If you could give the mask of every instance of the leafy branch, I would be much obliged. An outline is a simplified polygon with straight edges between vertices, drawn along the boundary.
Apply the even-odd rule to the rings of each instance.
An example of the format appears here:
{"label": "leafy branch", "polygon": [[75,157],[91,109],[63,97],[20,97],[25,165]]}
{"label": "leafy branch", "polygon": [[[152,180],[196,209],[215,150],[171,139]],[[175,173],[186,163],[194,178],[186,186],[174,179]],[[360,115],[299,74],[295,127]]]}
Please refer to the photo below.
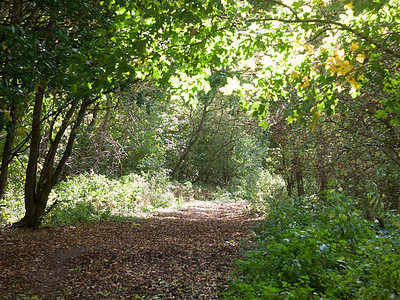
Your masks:
{"label": "leafy branch", "polygon": [[[355,29],[349,26],[337,21],[320,19],[316,18],[306,19],[302,19],[298,18],[294,19],[289,19],[270,17],[266,17],[264,18],[236,18],[237,21],[248,23],[256,23],[254,22],[260,23],[271,22],[275,21],[287,24],[322,24],[330,26],[335,26],[341,30],[349,32],[358,37],[364,40],[368,43],[375,46],[382,51],[387,53],[397,58],[400,58],[400,53],[397,52],[385,46],[381,42],[375,41],[371,38]],[[324,31],[330,30],[329,28],[325,28]],[[226,18],[228,17],[222,16],[220,18]],[[320,32],[321,35],[324,32]]]}

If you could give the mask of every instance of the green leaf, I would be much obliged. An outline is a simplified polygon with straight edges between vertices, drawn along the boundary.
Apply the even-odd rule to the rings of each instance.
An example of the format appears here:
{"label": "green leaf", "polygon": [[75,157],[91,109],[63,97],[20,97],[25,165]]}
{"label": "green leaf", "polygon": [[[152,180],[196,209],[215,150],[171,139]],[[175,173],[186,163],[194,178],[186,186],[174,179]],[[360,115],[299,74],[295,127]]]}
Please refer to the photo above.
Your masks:
{"label": "green leaf", "polygon": [[386,111],[382,110],[377,110],[376,115],[378,119],[383,118],[384,118],[388,117],[388,113]]}
{"label": "green leaf", "polygon": [[400,125],[400,118],[398,117],[395,118],[391,120],[390,121],[390,125]]}
{"label": "green leaf", "polygon": [[194,24],[198,23],[199,19],[199,18],[190,11],[188,10],[186,10],[182,15],[182,17],[185,23]]}

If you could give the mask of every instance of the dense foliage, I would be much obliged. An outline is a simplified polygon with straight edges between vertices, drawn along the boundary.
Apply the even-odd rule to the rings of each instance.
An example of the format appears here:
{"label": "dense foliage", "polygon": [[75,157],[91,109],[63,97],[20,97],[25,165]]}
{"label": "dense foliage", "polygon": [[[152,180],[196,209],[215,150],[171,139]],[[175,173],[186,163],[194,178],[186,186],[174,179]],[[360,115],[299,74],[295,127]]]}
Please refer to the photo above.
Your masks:
{"label": "dense foliage", "polygon": [[[29,148],[29,152],[22,163],[26,169],[24,190],[26,215],[15,225],[23,227],[37,227],[46,208],[50,192],[58,181],[71,154],[76,137],[88,111],[100,101],[128,88],[130,83],[150,78],[165,82],[179,65],[184,70],[193,71],[202,66],[209,54],[201,50],[209,41],[210,36],[219,32],[226,21],[221,20],[217,23],[208,19],[208,15],[222,8],[217,2],[193,1],[182,6],[178,2],[116,1],[19,1],[0,2],[0,40],[1,44],[0,61],[2,68],[0,87],[1,94],[0,127],[5,139],[2,149],[0,196],[5,193],[10,163]],[[185,57],[196,55],[197,60],[187,61]]]}
{"label": "dense foliage", "polygon": [[386,218],[392,220],[382,229],[377,219],[375,223],[366,221],[358,204],[348,197],[331,189],[324,204],[312,199],[282,202],[275,201],[263,223],[256,229],[255,244],[249,248],[243,259],[239,260],[236,277],[231,283],[230,291],[225,294],[230,299],[397,299],[400,294],[399,286],[400,232],[399,219],[387,213]]}
{"label": "dense foliage", "polygon": [[397,213],[400,207],[400,72],[400,0],[290,0],[246,1],[226,0],[166,1],[84,0],[30,1],[0,1],[0,222],[38,229],[42,224],[53,225],[129,217],[140,211],[178,204],[187,200],[212,199],[227,201],[242,199],[250,201],[254,211],[266,213],[264,222],[256,231],[256,241],[238,265],[237,277],[232,280],[229,298],[329,298],[374,298],[389,299],[399,297],[399,221]]}

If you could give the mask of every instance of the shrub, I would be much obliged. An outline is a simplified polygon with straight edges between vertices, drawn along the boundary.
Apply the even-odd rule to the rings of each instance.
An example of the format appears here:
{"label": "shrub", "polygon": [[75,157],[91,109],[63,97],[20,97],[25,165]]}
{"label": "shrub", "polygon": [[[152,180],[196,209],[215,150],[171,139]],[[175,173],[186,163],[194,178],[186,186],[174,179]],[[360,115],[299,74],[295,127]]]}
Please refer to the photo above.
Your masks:
{"label": "shrub", "polygon": [[[282,199],[287,197],[284,181],[280,175],[273,174],[263,168],[259,168],[252,173],[247,174],[246,177],[240,178],[235,178],[229,187],[231,194],[231,198],[236,199],[243,199],[249,201],[252,206],[252,210],[257,211],[265,210],[266,207],[271,206],[275,199]],[[227,194],[227,189],[223,191]]]}
{"label": "shrub", "polygon": [[333,203],[322,204],[310,199],[299,199],[276,206],[269,210],[266,219],[256,230],[256,241],[242,259],[238,261],[236,275],[230,284],[230,289],[226,294],[227,298],[244,299],[353,299],[357,298],[374,299],[397,299],[400,295],[400,286],[398,285],[400,277],[400,234],[398,230],[382,229],[362,218],[362,214],[350,198],[336,193],[331,193],[328,197]]}
{"label": "shrub", "polygon": [[0,227],[18,221],[23,216],[24,198],[24,173],[22,167],[18,166],[15,164],[10,164],[10,175],[7,183],[7,187],[6,192],[3,198],[0,198]]}
{"label": "shrub", "polygon": [[50,225],[58,225],[95,221],[101,219],[110,219],[116,217],[131,217],[139,212],[151,210],[155,208],[170,205],[177,200],[173,197],[172,188],[169,182],[165,180],[165,171],[160,173],[146,174],[141,175],[131,174],[115,179],[93,173],[85,173],[58,184],[52,193],[50,202],[58,201],[45,220],[45,224]]}
{"label": "shrub", "polygon": [[209,194],[206,187],[195,186],[188,182],[184,184],[173,182],[169,179],[168,170],[161,170],[141,174],[143,175],[131,174],[117,178],[110,178],[106,176],[93,173],[84,173],[60,183],[55,188],[52,192],[49,203],[57,203],[45,218],[43,224],[49,226],[53,226],[83,222],[88,222],[111,219],[119,219],[127,217],[135,217],[138,213],[145,212],[150,212],[155,209],[167,207],[174,207],[178,206],[184,202],[195,200],[208,200],[215,198],[214,193]]}
{"label": "shrub", "polygon": [[45,224],[50,225],[57,225],[70,224],[87,221],[95,221],[101,219],[107,219],[116,214],[132,214],[138,204],[138,197],[145,183],[144,179],[140,176],[132,174],[123,177],[118,180],[105,177],[107,176],[91,173],[85,173],[60,183],[56,186],[51,195],[51,202],[58,202],[45,218]]}

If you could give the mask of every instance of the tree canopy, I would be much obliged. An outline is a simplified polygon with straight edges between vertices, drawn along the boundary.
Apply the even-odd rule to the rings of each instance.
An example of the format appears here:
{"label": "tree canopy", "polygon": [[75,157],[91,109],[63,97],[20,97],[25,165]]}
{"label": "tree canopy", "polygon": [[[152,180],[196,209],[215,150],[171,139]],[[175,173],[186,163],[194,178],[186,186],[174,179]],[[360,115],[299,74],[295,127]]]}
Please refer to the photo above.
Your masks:
{"label": "tree canopy", "polygon": [[[113,100],[129,90],[138,103],[145,103],[142,93],[131,89],[150,82],[168,93],[172,99],[182,99],[194,108],[203,107],[203,113],[191,116],[194,126],[172,168],[172,176],[182,172],[183,161],[189,161],[189,151],[201,140],[200,131],[217,132],[204,125],[209,111],[220,111],[212,120],[225,119],[234,123],[242,117],[231,117],[234,105],[239,98],[243,110],[250,116],[256,117],[264,128],[275,136],[270,142],[281,146],[282,164],[286,166],[289,158],[293,165],[286,180],[289,186],[297,182],[299,195],[303,193],[302,187],[305,149],[285,152],[284,148],[293,137],[283,140],[282,129],[302,131],[298,125],[283,125],[282,121],[306,125],[316,132],[328,133],[333,128],[322,125],[327,121],[346,126],[342,120],[362,117],[361,105],[369,106],[365,116],[372,125],[376,118],[387,134],[378,144],[386,156],[397,163],[397,129],[400,122],[399,107],[399,1],[346,0],[252,1],[217,0],[175,1],[132,1],[116,0],[94,1],[14,1],[0,1],[0,102],[0,130],[3,134],[0,195],[4,195],[10,163],[28,149],[30,154],[25,157],[25,203],[26,215],[17,225],[36,228],[45,210],[50,192],[59,179],[72,153],[82,125],[89,124],[90,115],[93,121],[99,110],[108,111],[104,119],[104,127],[110,122]],[[326,189],[328,178],[321,176],[320,190]],[[215,148],[215,153],[228,152],[228,147]],[[191,158],[199,167],[205,160]],[[319,153],[325,153],[333,144],[327,144]],[[222,145],[228,145],[222,135],[218,136]],[[203,176],[212,176],[208,170]],[[224,115],[223,109],[231,111]]]}
{"label": "tree canopy", "polygon": [[400,57],[399,46],[399,10],[397,1],[249,1],[249,3],[241,2],[232,2],[232,7],[237,10],[232,22],[239,31],[238,52],[241,56],[242,61],[252,72],[240,83],[233,78],[227,91],[238,89],[250,91],[255,97],[255,101],[247,103],[245,107],[256,111],[261,115],[267,112],[268,101],[285,98],[288,102],[286,106],[290,113],[289,121],[298,120],[306,121],[305,116],[312,116],[310,123],[317,121],[320,114],[332,115],[333,113],[346,110],[346,93],[354,97],[370,97],[380,105],[376,113],[378,118],[389,118],[392,124],[399,124],[398,105],[398,62]]}
{"label": "tree canopy", "polygon": [[[26,144],[29,148],[29,157],[26,168],[25,201],[27,214],[20,222],[21,226],[36,226],[45,209],[48,197],[70,155],[77,132],[89,107],[107,94],[126,88],[129,83],[149,77],[163,81],[167,80],[179,62],[189,69],[197,69],[203,60],[185,59],[200,53],[209,36],[219,29],[208,16],[220,7],[212,2],[193,1],[189,3],[140,1],[39,1],[23,2],[17,1],[1,2],[1,61],[2,67],[0,129],[7,131],[1,171],[3,195],[9,163]],[[38,160],[42,139],[42,129],[47,132],[47,151],[42,162]],[[21,141],[19,146],[14,147],[16,134]],[[66,144],[62,147],[61,142],[66,139]]]}

